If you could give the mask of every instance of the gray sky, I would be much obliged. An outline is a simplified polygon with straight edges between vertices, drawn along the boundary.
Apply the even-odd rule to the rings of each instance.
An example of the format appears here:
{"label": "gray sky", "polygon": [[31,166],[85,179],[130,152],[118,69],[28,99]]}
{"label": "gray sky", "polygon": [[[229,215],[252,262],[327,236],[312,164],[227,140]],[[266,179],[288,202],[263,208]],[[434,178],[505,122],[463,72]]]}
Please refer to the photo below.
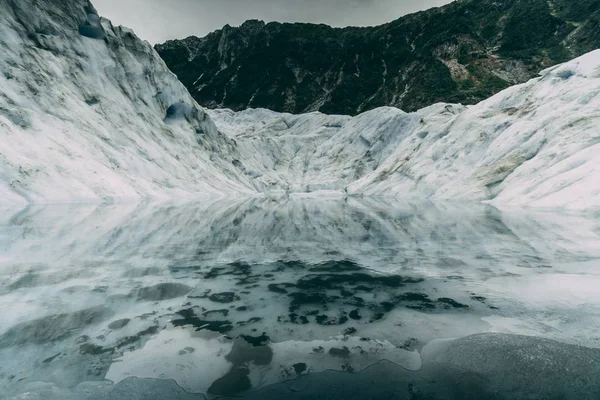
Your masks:
{"label": "gray sky", "polygon": [[260,19],[265,21],[326,23],[335,26],[362,26],[375,25],[391,21],[405,14],[449,3],[452,0],[91,0],[101,15],[110,19],[116,24],[132,28],[138,36],[154,44],[170,39],[180,39],[191,35],[202,36],[227,24],[237,26],[247,19]]}

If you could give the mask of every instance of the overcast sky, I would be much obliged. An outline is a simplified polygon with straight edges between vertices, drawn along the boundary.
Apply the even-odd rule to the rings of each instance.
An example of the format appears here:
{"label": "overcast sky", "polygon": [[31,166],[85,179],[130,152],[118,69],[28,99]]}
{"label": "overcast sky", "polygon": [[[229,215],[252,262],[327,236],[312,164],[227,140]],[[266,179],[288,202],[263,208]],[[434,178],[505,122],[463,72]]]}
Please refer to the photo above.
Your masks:
{"label": "overcast sky", "polygon": [[309,22],[324,23],[335,26],[362,26],[375,25],[391,21],[405,14],[448,3],[452,0],[91,0],[101,15],[110,19],[117,25],[123,25],[134,29],[138,36],[154,44],[170,39],[180,39],[191,35],[202,36],[227,24],[237,26],[247,19],[260,19],[266,21],[295,22]]}

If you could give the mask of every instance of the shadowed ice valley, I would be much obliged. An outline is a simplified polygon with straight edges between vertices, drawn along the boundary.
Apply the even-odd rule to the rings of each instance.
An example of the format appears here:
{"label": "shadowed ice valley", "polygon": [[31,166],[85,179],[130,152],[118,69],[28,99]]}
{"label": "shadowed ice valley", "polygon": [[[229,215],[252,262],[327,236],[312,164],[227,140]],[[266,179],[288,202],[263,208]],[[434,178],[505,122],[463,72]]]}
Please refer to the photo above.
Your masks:
{"label": "shadowed ice valley", "polygon": [[211,399],[216,397],[279,398],[344,398],[403,399],[503,399],[526,398],[597,399],[600,394],[600,290],[600,224],[596,215],[504,210],[481,204],[385,202],[350,197],[329,199],[267,197],[188,204],[133,204],[30,207],[19,211],[3,210],[0,225],[0,360],[0,399]]}

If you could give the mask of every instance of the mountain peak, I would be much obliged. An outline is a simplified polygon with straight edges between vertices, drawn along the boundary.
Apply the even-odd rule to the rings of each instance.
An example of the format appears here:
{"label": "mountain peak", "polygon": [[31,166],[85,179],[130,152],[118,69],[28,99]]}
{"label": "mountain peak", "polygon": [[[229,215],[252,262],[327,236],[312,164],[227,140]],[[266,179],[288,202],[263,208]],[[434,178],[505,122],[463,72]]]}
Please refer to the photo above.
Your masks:
{"label": "mountain peak", "polygon": [[194,42],[193,51],[181,50],[192,47],[185,41],[174,41],[156,48],[169,67],[180,79],[199,103],[207,107],[225,107],[240,111],[248,107],[263,107],[277,111],[295,113],[321,111],[326,113],[355,115],[367,110],[386,105],[412,111],[440,101],[468,104],[474,104],[514,84],[522,83],[536,76],[538,71],[600,47],[600,30],[596,29],[600,19],[600,0],[586,0],[575,8],[568,0],[540,0],[522,1],[462,0],[445,6],[405,16],[385,25],[359,28],[332,28],[325,25],[268,23],[253,20]]}

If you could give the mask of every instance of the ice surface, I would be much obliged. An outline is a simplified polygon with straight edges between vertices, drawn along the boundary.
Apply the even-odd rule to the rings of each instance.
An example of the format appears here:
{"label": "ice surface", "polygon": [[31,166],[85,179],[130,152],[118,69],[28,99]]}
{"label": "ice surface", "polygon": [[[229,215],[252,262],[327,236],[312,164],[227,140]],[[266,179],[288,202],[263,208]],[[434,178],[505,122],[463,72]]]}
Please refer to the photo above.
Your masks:
{"label": "ice surface", "polygon": [[[112,199],[177,198],[255,192],[250,182],[239,174],[232,162],[237,157],[232,141],[221,134],[151,47],[125,28],[113,26],[108,20],[98,18],[87,0],[69,0],[57,2],[42,2],[9,0],[0,2],[0,156],[0,202],[21,204],[93,201],[98,202]],[[167,124],[163,121],[170,106],[180,103],[188,105],[187,119]],[[79,35],[80,27],[102,31],[106,36],[105,40],[95,40]]]}
{"label": "ice surface", "polygon": [[[0,326],[0,398],[38,390],[42,381],[59,392],[106,379],[127,386],[127,378],[172,379],[189,393],[222,392],[224,386],[239,391],[330,369],[355,373],[386,359],[408,371],[419,371],[424,364],[423,347],[432,341],[492,332],[529,335],[599,349],[600,299],[597,293],[600,246],[598,219],[590,216],[549,213],[502,212],[490,206],[401,202],[388,203],[369,199],[290,199],[283,197],[190,204],[34,207],[20,211],[4,210],[0,224],[0,300],[3,310]],[[246,386],[228,385],[233,370]]]}

